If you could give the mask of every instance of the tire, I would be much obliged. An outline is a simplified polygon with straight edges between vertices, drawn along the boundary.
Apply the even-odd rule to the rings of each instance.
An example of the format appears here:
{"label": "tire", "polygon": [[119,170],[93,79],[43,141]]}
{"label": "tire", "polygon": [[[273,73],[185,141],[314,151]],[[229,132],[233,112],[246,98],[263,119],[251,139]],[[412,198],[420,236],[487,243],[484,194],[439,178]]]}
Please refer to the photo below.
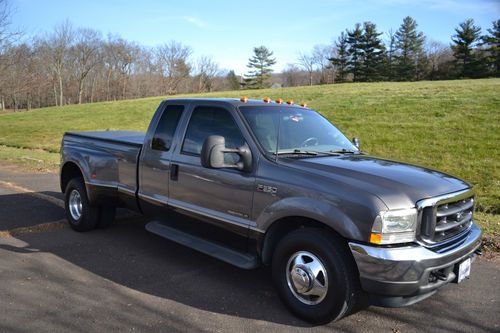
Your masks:
{"label": "tire", "polygon": [[307,228],[293,231],[284,237],[277,246],[274,252],[272,262],[272,273],[274,282],[281,299],[293,314],[302,319],[314,324],[323,324],[340,319],[352,311],[361,295],[359,279],[354,260],[344,240],[332,232],[314,228]]}
{"label": "tire", "polygon": [[101,228],[106,228],[110,227],[113,223],[115,219],[116,213],[116,207],[114,206],[101,206],[99,217],[98,227]]}
{"label": "tire", "polygon": [[67,186],[65,192],[65,204],[66,216],[70,226],[73,229],[80,232],[92,230],[96,227],[99,221],[100,209],[98,206],[94,206],[89,203],[85,187],[83,182],[80,178],[75,178],[70,181]]}

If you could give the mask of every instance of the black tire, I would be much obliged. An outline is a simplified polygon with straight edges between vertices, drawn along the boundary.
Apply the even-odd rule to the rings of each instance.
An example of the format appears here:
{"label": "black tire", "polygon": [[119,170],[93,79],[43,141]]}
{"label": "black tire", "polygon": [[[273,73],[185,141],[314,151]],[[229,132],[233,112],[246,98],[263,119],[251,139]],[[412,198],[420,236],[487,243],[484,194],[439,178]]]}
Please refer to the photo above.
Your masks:
{"label": "black tire", "polygon": [[[300,318],[314,324],[323,324],[340,319],[352,311],[361,295],[358,273],[354,261],[345,241],[339,236],[326,230],[315,228],[306,228],[293,231],[284,237],[280,242],[274,252],[272,263],[272,271],[273,279],[281,299],[291,312]],[[326,272],[324,279],[328,281],[326,295],[316,299],[317,304],[306,304],[298,298],[311,297],[302,295],[294,296],[299,293],[293,285],[289,286],[287,278],[287,267],[292,257],[302,251],[312,254],[319,260]]]}
{"label": "black tire", "polygon": [[116,207],[114,206],[101,206],[98,225],[99,228],[107,228],[111,226],[114,222],[116,214]]}
{"label": "black tire", "polygon": [[[75,178],[70,181],[67,186],[65,192],[65,204],[66,216],[70,226],[73,229],[80,232],[92,230],[97,226],[99,219],[100,208],[97,206],[90,205],[85,187],[83,182],[80,178]],[[78,196],[81,203],[81,213],[79,217],[76,217],[77,214],[72,213],[70,209],[70,198],[73,192],[77,193]]]}

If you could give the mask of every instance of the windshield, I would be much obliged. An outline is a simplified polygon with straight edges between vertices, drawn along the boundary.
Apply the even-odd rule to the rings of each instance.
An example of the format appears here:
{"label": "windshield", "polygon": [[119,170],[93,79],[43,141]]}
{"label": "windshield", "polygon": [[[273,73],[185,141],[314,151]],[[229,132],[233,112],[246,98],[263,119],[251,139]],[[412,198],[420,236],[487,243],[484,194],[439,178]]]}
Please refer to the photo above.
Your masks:
{"label": "windshield", "polygon": [[268,152],[281,154],[306,152],[307,153],[350,152],[357,152],[358,150],[345,135],[326,119],[318,113],[310,109],[286,106],[244,106],[239,108],[247,121],[263,149]]}

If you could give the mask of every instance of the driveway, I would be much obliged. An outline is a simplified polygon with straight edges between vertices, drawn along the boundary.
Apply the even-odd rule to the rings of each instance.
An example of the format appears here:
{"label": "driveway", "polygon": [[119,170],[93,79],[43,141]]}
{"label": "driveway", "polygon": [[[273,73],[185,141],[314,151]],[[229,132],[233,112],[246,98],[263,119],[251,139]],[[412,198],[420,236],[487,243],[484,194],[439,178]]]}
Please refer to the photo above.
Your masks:
{"label": "driveway", "polygon": [[286,332],[301,331],[337,332],[500,332],[500,262],[498,258],[480,258],[473,263],[471,279],[459,285],[449,285],[429,299],[405,308],[390,309],[369,307],[338,322],[324,326],[312,326],[290,315],[280,302],[273,288],[268,267],[244,271],[151,234],[144,229],[146,219],[127,212],[121,212],[115,225],[109,229],[80,233],[69,230],[64,221],[64,212],[56,174],[34,174],[24,173],[0,164],[0,331],[29,331],[46,332],[63,331],[100,332],[112,330],[135,331]]}

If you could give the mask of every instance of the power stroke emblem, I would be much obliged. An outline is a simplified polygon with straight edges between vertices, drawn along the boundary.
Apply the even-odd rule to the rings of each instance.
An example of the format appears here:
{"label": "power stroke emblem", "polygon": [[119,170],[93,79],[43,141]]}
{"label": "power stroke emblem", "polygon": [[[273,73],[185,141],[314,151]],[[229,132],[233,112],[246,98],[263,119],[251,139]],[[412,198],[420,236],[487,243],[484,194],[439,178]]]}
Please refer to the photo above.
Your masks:
{"label": "power stroke emblem", "polygon": [[258,184],[257,187],[257,191],[267,193],[272,195],[276,195],[278,190],[277,187],[274,187],[266,185]]}

